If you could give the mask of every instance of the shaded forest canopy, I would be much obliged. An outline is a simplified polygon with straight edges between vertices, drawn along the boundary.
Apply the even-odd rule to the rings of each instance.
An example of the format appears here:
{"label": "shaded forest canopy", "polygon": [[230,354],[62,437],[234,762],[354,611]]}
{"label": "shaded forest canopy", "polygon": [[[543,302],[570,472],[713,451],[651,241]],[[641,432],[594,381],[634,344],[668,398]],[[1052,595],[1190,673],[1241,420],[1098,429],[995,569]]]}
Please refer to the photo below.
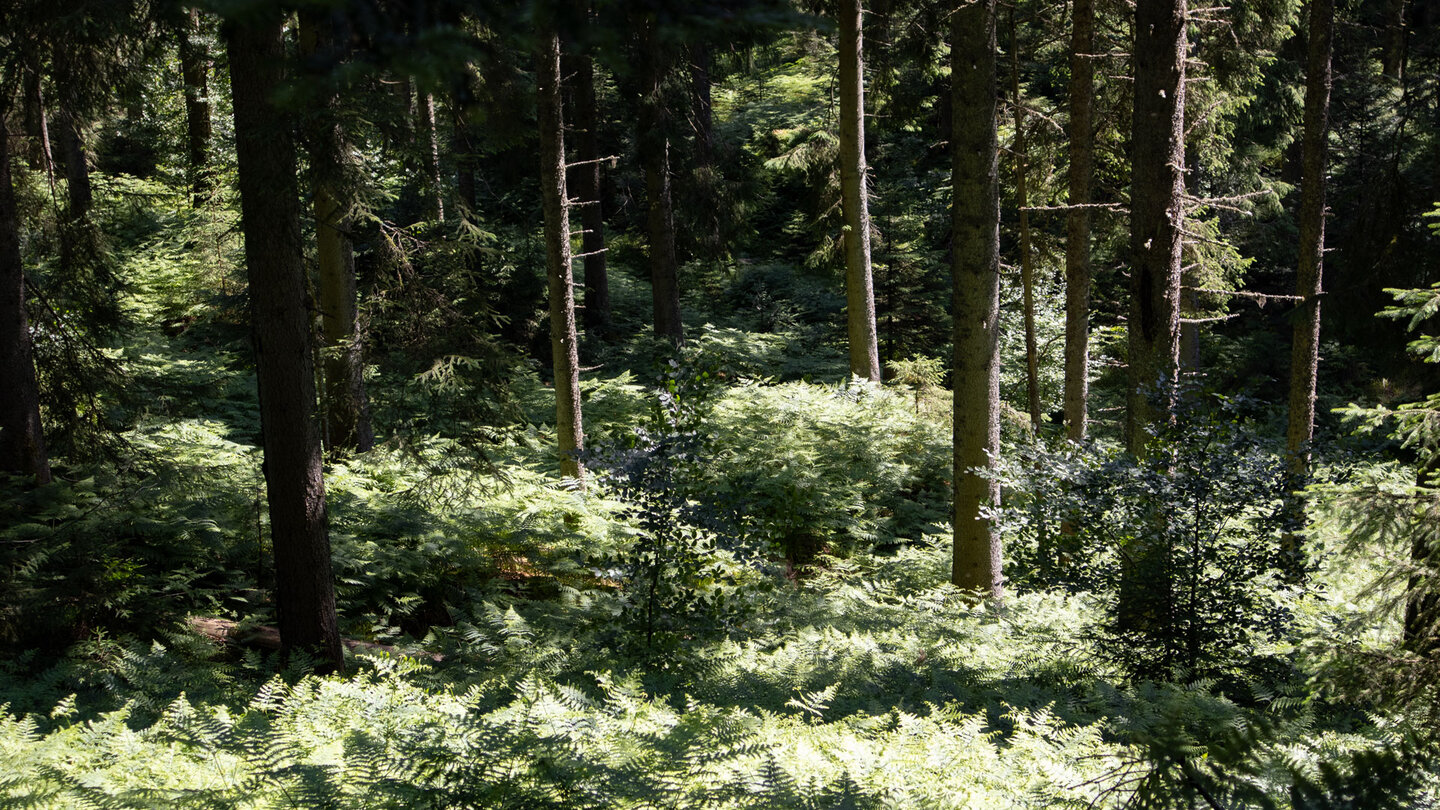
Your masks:
{"label": "shaded forest canopy", "polygon": [[1191,7],[1186,1],[674,0],[216,0],[0,1],[0,804],[45,807],[1424,807],[1440,802],[1439,346],[1432,317],[1440,307],[1440,7],[1432,0],[1248,0]]}

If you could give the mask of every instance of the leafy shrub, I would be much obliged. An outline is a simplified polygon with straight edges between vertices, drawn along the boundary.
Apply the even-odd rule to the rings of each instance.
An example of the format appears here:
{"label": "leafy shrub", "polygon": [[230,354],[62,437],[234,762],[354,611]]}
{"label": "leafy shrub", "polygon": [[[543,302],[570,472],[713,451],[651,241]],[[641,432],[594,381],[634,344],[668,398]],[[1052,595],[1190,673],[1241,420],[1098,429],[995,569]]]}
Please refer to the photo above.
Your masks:
{"label": "leafy shrub", "polygon": [[668,648],[679,633],[696,634],[700,622],[723,627],[736,619],[725,595],[733,588],[737,547],[733,539],[725,549],[715,531],[734,523],[715,511],[714,502],[689,498],[704,459],[710,456],[715,437],[704,429],[718,379],[716,367],[703,365],[692,358],[671,358],[663,364],[650,424],[636,427],[626,435],[587,454],[586,465],[604,472],[606,482],[626,505],[623,515],[635,523],[635,541],[612,561],[596,560],[602,565],[611,564],[623,583],[627,608],[648,650],[656,650],[657,633]]}
{"label": "leafy shrub", "polygon": [[1195,676],[1224,672],[1248,661],[1262,638],[1277,639],[1288,627],[1289,613],[1276,598],[1284,528],[1281,511],[1284,482],[1282,461],[1233,417],[1225,400],[1206,407],[1197,399],[1184,406],[1175,424],[1158,432],[1149,458],[1140,462],[1127,455],[1068,445],[1054,451],[1032,444],[1006,466],[1005,490],[1011,494],[1000,521],[1011,538],[1009,576],[1022,588],[1058,587],[1100,596],[1105,612],[1104,633],[1109,649],[1135,677],[1168,679],[1182,672]]}

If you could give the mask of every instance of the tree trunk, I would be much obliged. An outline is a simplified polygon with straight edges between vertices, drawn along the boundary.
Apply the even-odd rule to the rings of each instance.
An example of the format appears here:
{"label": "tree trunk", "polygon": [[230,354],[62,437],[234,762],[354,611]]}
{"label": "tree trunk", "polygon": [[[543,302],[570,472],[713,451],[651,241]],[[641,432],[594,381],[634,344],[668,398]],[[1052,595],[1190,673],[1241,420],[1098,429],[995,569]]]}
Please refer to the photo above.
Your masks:
{"label": "tree trunk", "polygon": [[186,102],[188,167],[193,207],[199,208],[209,199],[213,185],[213,172],[209,164],[210,144],[212,135],[211,108],[208,91],[208,74],[210,67],[210,57],[200,36],[200,13],[198,9],[190,9],[185,26],[179,33],[179,55]]}
{"label": "tree trunk", "polygon": [[[357,288],[354,253],[349,231],[353,204],[348,167],[348,145],[336,115],[337,100],[333,95],[321,101],[307,130],[313,187],[313,210],[316,226],[316,246],[318,270],[317,301],[320,312],[323,341],[322,368],[326,447],[364,452],[374,446],[364,379],[364,352],[358,325]],[[309,13],[300,14],[300,41],[303,54],[308,57],[332,52],[337,45],[325,19]]]}
{"label": "tree trunk", "polygon": [[612,328],[612,309],[608,281],[601,186],[601,168],[598,139],[598,116],[595,93],[593,60],[587,55],[576,55],[573,60],[574,69],[567,72],[574,77],[575,132],[577,165],[572,173],[576,181],[576,198],[584,204],[581,211],[584,281],[584,322],[588,334],[604,339],[609,336]]}
{"label": "tree trunk", "polygon": [[439,222],[445,222],[443,184],[441,170],[438,132],[434,99],[433,93],[425,93],[419,98],[418,107],[420,140],[419,145],[423,152],[422,160],[426,177],[425,181],[428,199],[429,211],[432,218]]}
{"label": "tree trunk", "polygon": [[1014,148],[1019,235],[1019,243],[1025,347],[1026,355],[1027,403],[1032,432],[1039,430],[1042,419],[1039,389],[1039,370],[1035,322],[1034,273],[1028,206],[1028,145],[1025,132],[1025,110],[1021,99],[1018,30],[1014,5],[1009,11],[1011,85],[1015,131]]}
{"label": "tree trunk", "polygon": [[870,225],[865,152],[862,12],[860,0],[843,0],[839,10],[839,55],[840,135],[839,140],[844,228],[843,239],[846,269],[847,320],[849,344],[850,374],[875,381],[881,380],[876,329],[876,316],[872,277]]}
{"label": "tree trunk", "polygon": [[1135,25],[1131,203],[1131,274],[1128,331],[1128,384],[1126,437],[1127,449],[1137,457],[1145,456],[1151,424],[1171,414],[1179,359],[1179,294],[1180,290],[1184,175],[1184,111],[1186,40],[1186,0],[1137,0]]}
{"label": "tree trunk", "polygon": [[[1173,417],[1181,335],[1179,327],[1184,173],[1184,62],[1186,55],[1185,0],[1137,0],[1135,24],[1131,200],[1131,273],[1128,339],[1127,450],[1139,459],[1149,455],[1152,425]],[[1165,526],[1169,518],[1156,504],[1149,504],[1154,531],[1123,546],[1117,623],[1123,632],[1137,632],[1153,637],[1172,633],[1174,596]]]}
{"label": "tree trunk", "polygon": [[80,122],[72,111],[62,103],[57,119],[67,182],[67,205],[66,217],[70,224],[85,221],[93,205],[93,192],[88,169],[88,165]]}
{"label": "tree trunk", "polygon": [[473,220],[478,210],[477,184],[478,158],[474,132],[468,116],[474,97],[472,86],[479,79],[473,68],[467,67],[464,76],[457,81],[451,103],[453,130],[452,149],[456,165],[456,194],[461,210],[461,216]]}
{"label": "tree trunk", "polygon": [[1088,354],[1090,293],[1092,276],[1090,243],[1093,159],[1094,47],[1094,0],[1073,0],[1070,64],[1071,68],[1068,183],[1070,207],[1067,212],[1065,267],[1066,287],[1064,386],[1064,410],[1068,439],[1083,443],[1088,429]]}
{"label": "tree trunk", "polygon": [[5,380],[6,393],[0,397],[0,472],[29,476],[41,484],[50,482],[51,476],[39,412],[39,394],[25,302],[24,271],[20,247],[19,218],[11,173],[10,139],[5,121],[11,104],[8,94],[0,93],[0,377]]}
{"label": "tree trunk", "polygon": [[677,345],[683,342],[683,325],[681,316],[669,169],[669,144],[662,85],[668,61],[661,52],[655,30],[656,20],[647,18],[641,24],[641,58],[644,63],[643,86],[639,112],[639,147],[644,168],[648,210],[647,227],[655,335],[669,339]]}
{"label": "tree trunk", "polygon": [[1003,584],[1000,537],[982,511],[999,505],[999,482],[981,473],[992,469],[999,446],[999,212],[995,0],[981,0],[958,7],[952,17],[952,126],[953,192],[952,217],[954,434],[953,439],[954,530],[952,581],[959,587],[1000,598]]}
{"label": "tree trunk", "polygon": [[25,106],[26,134],[31,139],[29,160],[32,168],[43,168],[53,199],[57,189],[55,166],[50,137],[50,132],[43,91],[42,74],[37,70],[27,70],[25,82]]}
{"label": "tree trunk", "polygon": [[1402,79],[1404,73],[1405,53],[1405,0],[1386,0],[1385,11],[1385,27],[1381,58],[1383,75],[1398,82]]}
{"label": "tree trunk", "polygon": [[239,181],[263,439],[264,463],[276,572],[276,601],[283,651],[314,650],[335,670],[343,666],[334,595],[310,331],[306,305],[295,150],[291,122],[270,102],[282,82],[285,51],[279,15],[232,25],[227,32],[231,72]]}
{"label": "tree trunk", "polygon": [[[1333,31],[1333,0],[1310,0],[1306,89],[1302,145],[1301,201],[1298,219],[1299,241],[1296,294],[1302,299],[1300,316],[1293,325],[1287,434],[1287,458],[1288,490],[1295,492],[1304,487],[1308,477],[1315,410],[1323,273],[1326,146],[1331,75],[1331,51]],[[1304,574],[1298,533],[1290,532],[1285,536],[1287,575],[1298,580]],[[1293,493],[1287,508],[1295,524],[1303,523],[1303,501]]]}
{"label": "tree trunk", "polygon": [[564,144],[559,36],[553,30],[543,36],[537,58],[538,106],[541,152],[541,187],[543,203],[556,414],[557,441],[562,476],[583,481],[583,472],[578,456],[584,445],[579,385],[579,366],[569,221],[569,206],[566,188],[566,160]]}

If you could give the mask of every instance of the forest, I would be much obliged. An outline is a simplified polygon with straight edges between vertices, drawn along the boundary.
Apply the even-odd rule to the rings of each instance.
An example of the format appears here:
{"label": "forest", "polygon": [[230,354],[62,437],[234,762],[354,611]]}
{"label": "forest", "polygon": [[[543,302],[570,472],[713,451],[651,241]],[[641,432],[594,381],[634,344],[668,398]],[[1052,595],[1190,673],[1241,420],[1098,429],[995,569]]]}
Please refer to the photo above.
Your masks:
{"label": "forest", "polygon": [[0,808],[1419,808],[1440,806],[1440,335],[1440,0],[0,0]]}

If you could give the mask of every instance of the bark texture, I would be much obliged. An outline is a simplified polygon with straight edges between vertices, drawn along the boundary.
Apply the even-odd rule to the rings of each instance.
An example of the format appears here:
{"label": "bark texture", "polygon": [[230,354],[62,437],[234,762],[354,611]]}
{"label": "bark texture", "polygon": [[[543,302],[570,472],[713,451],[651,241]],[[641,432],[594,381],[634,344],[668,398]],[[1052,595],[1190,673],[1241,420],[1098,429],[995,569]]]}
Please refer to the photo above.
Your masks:
{"label": "bark texture", "polygon": [[39,413],[39,394],[25,302],[24,272],[20,247],[19,220],[11,172],[10,138],[5,121],[9,111],[10,99],[0,93],[0,379],[5,380],[0,396],[0,472],[32,477],[38,483],[49,483],[51,475]]}
{"label": "bark texture", "polygon": [[1025,109],[1021,98],[1018,29],[1013,5],[1009,11],[1010,25],[1010,48],[1011,90],[1015,131],[1013,149],[1015,161],[1016,185],[1016,200],[1018,212],[1020,265],[1021,271],[1023,320],[1026,357],[1027,407],[1032,431],[1038,430],[1042,420],[1039,387],[1039,368],[1035,320],[1034,273],[1028,206],[1028,145],[1025,130]]}
{"label": "bark texture", "polygon": [[982,511],[999,504],[999,481],[977,473],[991,469],[999,446],[999,212],[995,0],[979,0],[959,6],[952,16],[952,169],[953,173],[952,244],[954,349],[952,371],[954,394],[953,478],[954,484],[954,540],[952,580],[956,586],[1000,598],[1003,584],[1000,537]]}
{"label": "bark texture", "polygon": [[551,339],[556,407],[557,442],[562,476],[582,481],[583,472],[578,456],[584,445],[579,386],[579,363],[566,182],[566,161],[563,130],[559,35],[551,31],[542,41],[537,57],[538,106],[541,152],[541,186],[543,201]]}
{"label": "bark texture", "polygon": [[669,141],[667,130],[667,116],[661,87],[669,64],[657,39],[654,18],[644,18],[640,24],[640,45],[643,67],[643,85],[639,108],[639,146],[644,170],[648,211],[647,230],[655,334],[679,345],[684,339],[681,315],[670,178]]}
{"label": "bark texture", "polygon": [[210,68],[210,56],[200,35],[200,14],[198,9],[191,9],[179,36],[179,54],[186,105],[186,131],[188,166],[193,206],[198,208],[208,201],[213,188],[213,170],[209,164],[212,133],[211,110],[208,87],[208,76]]}
{"label": "bark texture", "polygon": [[442,180],[438,131],[434,98],[433,94],[425,93],[418,100],[419,131],[422,160],[426,176],[425,180],[430,216],[440,222],[445,222],[444,187]]}
{"label": "bark texture", "polygon": [[1134,97],[1131,194],[1131,274],[1128,331],[1128,383],[1126,435],[1127,449],[1136,456],[1145,456],[1151,424],[1168,417],[1173,404],[1173,388],[1178,372],[1184,173],[1184,111],[1186,39],[1186,0],[1137,0],[1134,51]]}
{"label": "bark texture", "polygon": [[1293,328],[1287,438],[1288,472],[1298,480],[1303,480],[1308,470],[1310,455],[1308,446],[1313,436],[1318,360],[1323,269],[1326,150],[1331,73],[1331,45],[1333,25],[1333,0],[1310,0],[1309,33],[1302,156],[1301,200],[1298,219],[1299,241],[1296,294],[1301,297],[1301,317],[1296,319]]}
{"label": "bark texture", "polygon": [[850,374],[876,381],[881,380],[872,274],[870,224],[865,149],[862,10],[860,0],[841,0],[839,11],[839,74],[840,128],[839,141],[844,228],[843,239],[846,269],[847,322]]}
{"label": "bark texture", "polygon": [[1077,442],[1085,441],[1088,424],[1088,367],[1089,312],[1092,275],[1090,243],[1093,161],[1094,45],[1094,0],[1073,0],[1070,63],[1071,68],[1068,183],[1070,208],[1067,212],[1065,262],[1066,290],[1064,378],[1064,412],[1068,438]]}
{"label": "bark texture", "polygon": [[56,120],[60,138],[65,175],[67,182],[67,220],[72,223],[85,221],[93,205],[93,191],[90,179],[81,124],[78,118],[70,109],[62,105]]}
{"label": "bark texture", "polygon": [[[306,130],[311,165],[318,273],[316,296],[321,318],[324,435],[327,448],[361,451],[370,450],[374,441],[364,380],[364,351],[358,325],[357,287],[354,251],[350,233],[353,198],[348,163],[349,148],[336,114],[337,99],[333,94],[321,101]],[[335,56],[335,39],[324,16],[302,13],[300,20],[300,40],[303,53],[312,59],[319,53],[329,59]]]}
{"label": "bark texture", "polygon": [[241,206],[263,437],[264,463],[276,574],[276,599],[283,651],[312,650],[336,670],[344,665],[336,615],[321,454],[321,446],[305,290],[295,149],[291,124],[271,99],[282,83],[285,54],[279,15],[232,25],[227,32],[231,71]]}
{"label": "bark texture", "polygon": [[[1142,459],[1150,452],[1152,425],[1171,418],[1175,401],[1175,381],[1179,373],[1181,264],[1184,174],[1184,92],[1186,52],[1185,0],[1138,0],[1135,20],[1131,203],[1131,275],[1128,332],[1128,392],[1126,434],[1127,450]],[[1122,548],[1118,622],[1121,630],[1162,637],[1173,631],[1174,586],[1171,580],[1170,550],[1163,541],[1141,536]],[[1169,517],[1157,511],[1150,519],[1162,527]]]}
{"label": "bark texture", "polygon": [[[1293,321],[1287,431],[1287,459],[1288,489],[1295,492],[1304,487],[1309,473],[1314,425],[1323,279],[1325,184],[1334,10],[1332,0],[1310,0],[1300,208],[1298,215],[1299,241],[1296,294],[1301,299],[1299,317]],[[1305,575],[1299,534],[1295,530],[1284,535],[1287,575],[1296,581]],[[1286,507],[1295,529],[1303,522],[1303,500],[1292,494]]]}

